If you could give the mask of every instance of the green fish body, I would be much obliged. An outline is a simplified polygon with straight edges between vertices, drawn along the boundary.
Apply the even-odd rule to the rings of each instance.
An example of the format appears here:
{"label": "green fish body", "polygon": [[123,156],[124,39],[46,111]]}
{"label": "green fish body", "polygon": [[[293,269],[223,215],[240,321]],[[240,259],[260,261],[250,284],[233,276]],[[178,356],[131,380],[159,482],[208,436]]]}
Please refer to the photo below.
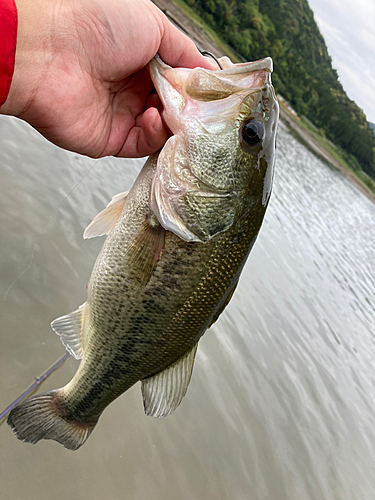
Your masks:
{"label": "green fish body", "polygon": [[52,326],[70,353],[82,361],[73,379],[63,388],[33,397],[11,411],[8,421],[19,439],[36,444],[40,439],[54,439],[69,449],[76,450],[85,442],[106,406],[137,382],[141,381],[145,411],[148,415],[163,417],[173,412],[180,403],[187,390],[199,339],[217,319],[232,297],[242,269],[259,232],[271,192],[278,107],[270,80],[270,59],[235,66],[223,59],[224,71],[171,69],[158,58],[151,63],[150,71],[164,106],[164,119],[174,134],[161,151],[148,159],[130,192],[117,195],[86,229],[85,237],[108,235],[95,263],[88,287],[87,302],[75,311],[54,321]]}

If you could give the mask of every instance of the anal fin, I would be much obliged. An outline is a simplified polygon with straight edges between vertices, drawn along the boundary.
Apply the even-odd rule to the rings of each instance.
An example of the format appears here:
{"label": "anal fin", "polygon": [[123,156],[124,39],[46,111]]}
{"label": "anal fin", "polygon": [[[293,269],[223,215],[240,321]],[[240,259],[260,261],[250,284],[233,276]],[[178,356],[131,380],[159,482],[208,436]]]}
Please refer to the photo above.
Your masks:
{"label": "anal fin", "polygon": [[51,327],[60,338],[66,349],[75,359],[81,359],[84,352],[83,333],[85,318],[88,307],[87,301],[78,308],[78,309],[67,315],[57,318],[51,323]]}
{"label": "anal fin", "polygon": [[161,372],[153,376],[141,381],[142,385],[142,392],[145,411],[146,415],[161,418],[169,415],[174,412],[181,402],[186,393],[191,378],[195,356],[198,344],[196,344],[193,348],[177,361]]}

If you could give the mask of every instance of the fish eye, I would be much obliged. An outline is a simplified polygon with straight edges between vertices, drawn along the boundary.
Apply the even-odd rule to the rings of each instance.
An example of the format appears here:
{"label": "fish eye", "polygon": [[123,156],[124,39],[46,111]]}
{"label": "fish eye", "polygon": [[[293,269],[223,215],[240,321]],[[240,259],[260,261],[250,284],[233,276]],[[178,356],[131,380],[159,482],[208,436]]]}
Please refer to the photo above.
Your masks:
{"label": "fish eye", "polygon": [[240,130],[240,139],[241,145],[245,146],[246,145],[248,149],[252,149],[259,145],[264,139],[265,135],[265,131],[264,126],[260,121],[255,119],[251,119],[243,124]]}

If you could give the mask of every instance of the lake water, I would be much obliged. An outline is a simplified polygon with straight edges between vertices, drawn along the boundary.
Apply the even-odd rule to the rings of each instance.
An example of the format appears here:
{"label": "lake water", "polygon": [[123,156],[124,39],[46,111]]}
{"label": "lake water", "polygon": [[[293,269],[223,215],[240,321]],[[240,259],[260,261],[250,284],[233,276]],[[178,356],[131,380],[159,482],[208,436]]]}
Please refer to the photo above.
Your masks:
{"label": "lake water", "polygon": [[[113,403],[104,413],[87,443],[76,452],[68,451],[54,441],[42,441],[35,446],[19,442],[6,424],[0,426],[0,498],[38,500],[119,500],[374,500],[375,492],[375,206],[337,172],[321,162],[294,139],[282,124],[279,133],[274,191],[261,233],[248,261],[233,300],[214,327],[201,340],[189,391],[178,410],[165,420],[144,417],[139,383]],[[113,195],[130,187],[143,162],[108,158],[96,161],[54,147],[23,122],[1,116],[0,187],[0,318],[0,411],[10,403],[65,350],[48,325],[54,318],[69,312],[85,301],[87,281],[103,239],[83,241],[81,232]],[[71,358],[43,384],[42,391],[62,386],[71,379],[79,363]]]}

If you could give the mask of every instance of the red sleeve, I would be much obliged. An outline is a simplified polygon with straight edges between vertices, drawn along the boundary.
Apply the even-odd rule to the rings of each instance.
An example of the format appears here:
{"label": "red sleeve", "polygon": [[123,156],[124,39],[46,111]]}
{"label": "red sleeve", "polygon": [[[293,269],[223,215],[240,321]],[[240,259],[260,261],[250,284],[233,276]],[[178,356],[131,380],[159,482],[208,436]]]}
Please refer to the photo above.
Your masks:
{"label": "red sleeve", "polygon": [[17,37],[17,10],[14,0],[0,0],[0,106],[4,104],[8,95],[13,75],[14,69],[15,54]]}

